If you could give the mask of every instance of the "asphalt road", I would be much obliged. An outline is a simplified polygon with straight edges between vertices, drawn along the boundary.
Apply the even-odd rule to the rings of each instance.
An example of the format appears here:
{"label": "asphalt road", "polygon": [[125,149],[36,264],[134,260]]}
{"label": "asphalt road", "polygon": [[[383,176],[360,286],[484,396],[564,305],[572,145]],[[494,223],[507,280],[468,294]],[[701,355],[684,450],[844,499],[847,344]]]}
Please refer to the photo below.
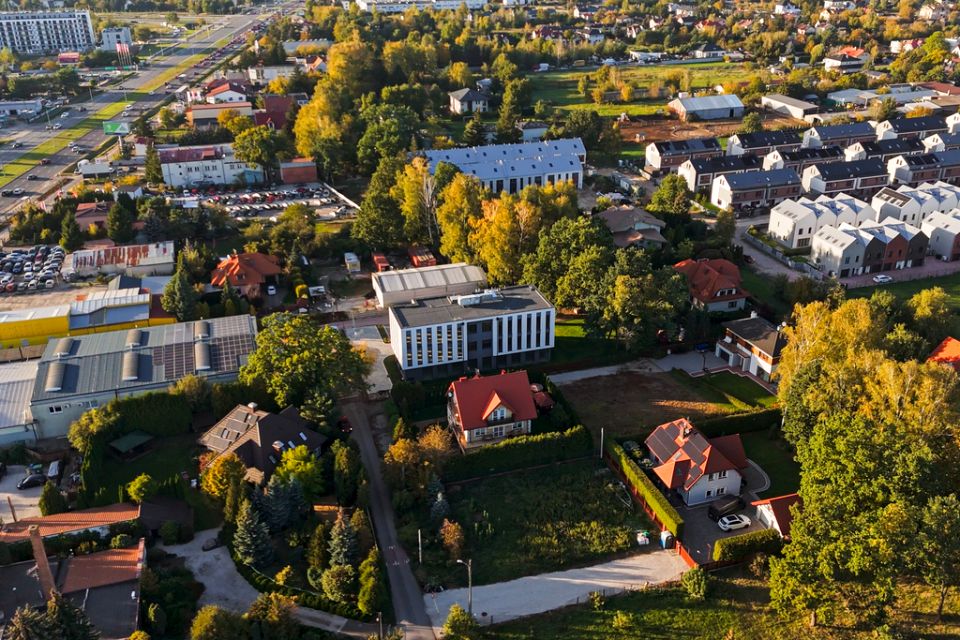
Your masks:
{"label": "asphalt road", "polygon": [[431,626],[431,621],[426,611],[421,590],[413,574],[409,557],[401,545],[396,532],[394,512],[389,491],[382,474],[381,459],[376,448],[368,418],[367,405],[361,402],[352,402],[344,405],[344,411],[354,428],[351,436],[359,445],[362,461],[370,487],[370,506],[375,533],[388,573],[396,622],[405,630],[404,638],[408,640],[434,640],[435,635]]}
{"label": "asphalt road", "polygon": [[[215,16],[216,24],[183,43],[166,49],[166,56],[153,58],[150,65],[120,84],[127,92],[114,87],[86,102],[70,105],[69,116],[52,118],[49,124],[61,124],[61,130],[47,130],[47,120],[43,119],[31,124],[19,123],[3,130],[0,135],[9,140],[20,142],[24,146],[15,150],[10,143],[0,147],[0,165],[5,165],[31,152],[39,145],[72,128],[107,105],[119,102],[126,102],[145,111],[162,102],[166,95],[161,88],[152,95],[136,92],[159,74],[184,63],[189,57],[203,53],[213,53],[215,42],[247,32],[252,24],[264,17],[256,15]],[[46,191],[64,168],[81,157],[66,148],[47,157],[51,162],[47,165],[37,165],[34,169],[10,182],[4,189],[23,189],[24,193],[18,196],[0,197],[0,218],[4,219],[22,205],[22,199],[38,195]],[[74,141],[85,151],[97,148],[108,137],[100,130],[94,130]],[[119,115],[112,121],[133,121],[137,116],[133,114],[125,119]],[[27,174],[32,174],[39,179],[27,180]],[[85,107],[85,112],[77,111],[78,106]],[[175,79],[171,84],[187,82]],[[73,178],[72,174],[63,177]]]}

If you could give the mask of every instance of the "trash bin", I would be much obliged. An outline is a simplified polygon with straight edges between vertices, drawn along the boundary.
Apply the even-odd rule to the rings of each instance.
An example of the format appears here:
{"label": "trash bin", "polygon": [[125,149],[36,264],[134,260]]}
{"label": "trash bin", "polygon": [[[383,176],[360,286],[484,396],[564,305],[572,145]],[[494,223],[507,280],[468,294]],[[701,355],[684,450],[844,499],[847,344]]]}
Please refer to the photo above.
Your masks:
{"label": "trash bin", "polygon": [[673,547],[674,541],[674,537],[672,533],[666,530],[661,532],[660,539],[661,545],[663,549],[668,549]]}

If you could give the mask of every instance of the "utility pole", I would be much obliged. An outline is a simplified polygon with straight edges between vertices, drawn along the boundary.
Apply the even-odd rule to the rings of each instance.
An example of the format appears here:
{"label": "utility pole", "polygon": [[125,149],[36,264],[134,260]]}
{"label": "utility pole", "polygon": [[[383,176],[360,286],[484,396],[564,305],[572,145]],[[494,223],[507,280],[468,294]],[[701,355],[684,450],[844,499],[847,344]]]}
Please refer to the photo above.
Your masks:
{"label": "utility pole", "polygon": [[465,565],[467,567],[468,575],[468,613],[472,616],[472,558],[465,561],[459,558],[456,563]]}

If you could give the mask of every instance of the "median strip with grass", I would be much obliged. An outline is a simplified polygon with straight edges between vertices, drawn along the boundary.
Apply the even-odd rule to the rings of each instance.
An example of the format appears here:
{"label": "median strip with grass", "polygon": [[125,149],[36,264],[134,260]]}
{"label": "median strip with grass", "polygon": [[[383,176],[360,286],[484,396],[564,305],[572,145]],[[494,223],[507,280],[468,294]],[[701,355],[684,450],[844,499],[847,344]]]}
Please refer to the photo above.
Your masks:
{"label": "median strip with grass", "polygon": [[[0,188],[36,167],[41,159],[58,153],[68,146],[70,142],[83,137],[95,130],[101,128],[104,121],[108,121],[120,114],[131,100],[107,105],[70,129],[61,132],[7,164],[3,169],[4,173],[0,178]],[[189,57],[178,65],[158,75],[136,91],[127,92],[128,97],[134,102],[139,101],[144,95],[164,85],[207,56],[204,52]],[[233,37],[224,37],[211,45],[214,50],[220,49],[230,41]]]}

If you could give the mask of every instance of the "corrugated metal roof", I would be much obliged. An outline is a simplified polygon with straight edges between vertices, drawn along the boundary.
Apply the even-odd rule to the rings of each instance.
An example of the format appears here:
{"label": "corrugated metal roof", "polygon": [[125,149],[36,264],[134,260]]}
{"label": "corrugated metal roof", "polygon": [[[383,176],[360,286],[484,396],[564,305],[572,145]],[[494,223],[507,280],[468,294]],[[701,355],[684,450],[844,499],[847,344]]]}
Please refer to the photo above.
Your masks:
{"label": "corrugated metal roof", "polygon": [[482,179],[505,178],[546,173],[580,171],[581,167],[579,159],[587,154],[580,137],[554,140],[514,144],[490,145],[468,148],[433,150],[424,152],[432,174],[439,162],[445,162],[455,165],[462,171]]}
{"label": "corrugated metal roof", "polygon": [[[122,381],[124,354],[130,352],[127,342],[127,331],[123,330],[76,336],[69,356],[59,358],[55,357],[55,340],[49,343],[38,366],[37,382],[33,386],[33,402],[55,399],[116,389],[159,388],[198,370],[194,346],[194,322],[141,328],[141,346],[132,349],[137,355],[137,380]],[[210,327],[208,376],[238,370],[254,347],[256,331],[255,318],[245,315],[207,320]],[[45,387],[46,371],[55,363],[61,363],[64,369],[60,392],[47,391]]]}
{"label": "corrugated metal roof", "polygon": [[26,424],[29,420],[29,410],[30,400],[37,374],[39,361],[33,361],[17,362],[0,365],[0,428]]}
{"label": "corrugated metal roof", "polygon": [[380,289],[384,292],[392,293],[405,291],[414,292],[421,289],[442,286],[450,284],[460,284],[470,282],[475,282],[481,285],[486,283],[486,275],[480,267],[463,263],[456,263],[415,269],[407,269],[373,274],[373,278],[379,282]]}
{"label": "corrugated metal roof", "polygon": [[61,317],[69,315],[71,309],[70,305],[55,305],[57,306],[40,307],[24,309],[0,311],[0,324]]}
{"label": "corrugated metal roof", "polygon": [[744,105],[738,96],[730,94],[725,95],[694,97],[678,98],[673,101],[679,103],[685,112],[708,111],[716,109],[720,109],[743,108]]}

